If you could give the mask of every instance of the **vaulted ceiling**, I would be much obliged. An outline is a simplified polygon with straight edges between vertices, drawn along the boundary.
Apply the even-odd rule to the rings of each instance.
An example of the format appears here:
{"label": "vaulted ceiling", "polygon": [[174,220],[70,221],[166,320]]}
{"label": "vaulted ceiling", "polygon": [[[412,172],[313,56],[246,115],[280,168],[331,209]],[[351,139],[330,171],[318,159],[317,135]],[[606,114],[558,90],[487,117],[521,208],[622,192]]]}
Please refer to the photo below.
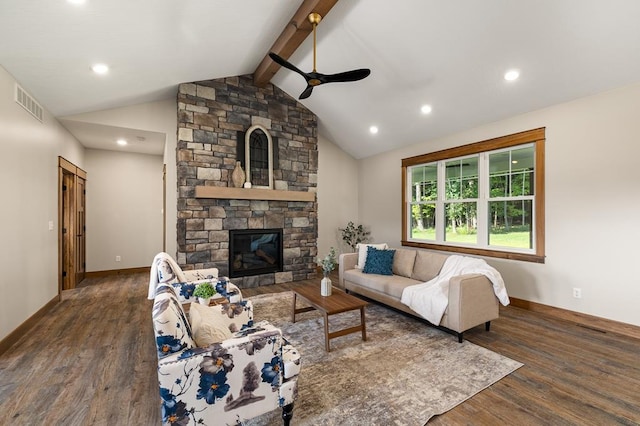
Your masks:
{"label": "vaulted ceiling", "polygon": [[[493,121],[640,81],[639,29],[640,3],[636,0],[553,0],[520,1],[506,0],[341,0],[314,0],[330,10],[317,28],[317,71],[334,73],[359,68],[371,68],[371,76],[358,82],[321,85],[302,103],[319,116],[320,133],[358,159],[403,146],[421,142]],[[178,83],[254,73],[300,7],[308,6],[311,0],[109,0],[88,0],[79,6],[63,0],[0,0],[0,63],[42,105],[65,123],[65,116],[175,97]],[[270,81],[297,99],[306,85],[302,76],[281,68]],[[312,37],[307,37],[288,59],[304,72],[313,69]],[[75,129],[67,120],[65,125],[90,147],[90,128]],[[107,75],[95,75],[89,67],[98,61],[110,65]],[[520,70],[520,79],[507,82],[502,75],[510,69]],[[433,109],[429,115],[419,111],[425,103]],[[373,124],[380,130],[374,135],[368,131]]]}

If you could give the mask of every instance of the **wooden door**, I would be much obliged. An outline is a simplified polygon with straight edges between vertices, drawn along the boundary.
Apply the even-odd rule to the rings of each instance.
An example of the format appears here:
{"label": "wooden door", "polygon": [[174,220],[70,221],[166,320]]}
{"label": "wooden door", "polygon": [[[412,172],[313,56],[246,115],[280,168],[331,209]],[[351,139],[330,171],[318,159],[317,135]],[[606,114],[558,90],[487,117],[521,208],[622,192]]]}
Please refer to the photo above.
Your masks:
{"label": "wooden door", "polygon": [[59,156],[59,271],[58,275],[59,291],[75,288],[80,281],[84,279],[86,268],[86,202],[86,172]]}
{"label": "wooden door", "polygon": [[86,206],[85,201],[86,191],[85,187],[86,181],[79,173],[76,177],[76,205],[75,214],[76,212],[75,234],[76,238],[75,245],[75,261],[76,283],[80,282],[84,279],[86,270],[86,239],[85,235],[86,229],[85,216],[86,218],[85,208]]}
{"label": "wooden door", "polygon": [[62,182],[60,190],[61,198],[62,212],[61,216],[62,222],[60,229],[61,244],[62,268],[60,272],[62,282],[61,289],[64,290],[75,288],[76,283],[75,268],[75,260],[74,215],[75,196],[74,185],[74,174],[64,171],[62,173]]}

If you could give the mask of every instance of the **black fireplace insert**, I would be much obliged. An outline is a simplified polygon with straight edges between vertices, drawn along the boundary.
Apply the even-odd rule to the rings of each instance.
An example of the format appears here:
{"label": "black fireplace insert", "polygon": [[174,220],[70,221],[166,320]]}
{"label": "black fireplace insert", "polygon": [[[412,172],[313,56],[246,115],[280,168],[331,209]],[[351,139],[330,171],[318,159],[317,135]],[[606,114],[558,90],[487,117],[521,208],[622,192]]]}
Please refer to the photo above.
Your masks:
{"label": "black fireplace insert", "polygon": [[235,277],[250,276],[283,271],[283,260],[282,229],[252,229],[250,230],[230,230],[229,261],[229,277]]}

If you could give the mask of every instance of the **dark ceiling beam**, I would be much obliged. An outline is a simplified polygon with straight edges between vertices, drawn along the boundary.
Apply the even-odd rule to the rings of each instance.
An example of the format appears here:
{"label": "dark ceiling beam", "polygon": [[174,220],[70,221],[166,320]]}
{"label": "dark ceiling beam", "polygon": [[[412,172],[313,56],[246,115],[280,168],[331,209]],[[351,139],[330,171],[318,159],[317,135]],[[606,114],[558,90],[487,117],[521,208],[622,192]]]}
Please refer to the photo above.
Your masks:
{"label": "dark ceiling beam", "polygon": [[338,0],[304,0],[299,8],[265,56],[254,72],[254,84],[259,87],[265,86],[281,67],[270,59],[268,53],[273,52],[285,59],[288,60],[295,51],[313,30],[311,23],[308,20],[308,15],[313,12],[319,13],[324,18]]}

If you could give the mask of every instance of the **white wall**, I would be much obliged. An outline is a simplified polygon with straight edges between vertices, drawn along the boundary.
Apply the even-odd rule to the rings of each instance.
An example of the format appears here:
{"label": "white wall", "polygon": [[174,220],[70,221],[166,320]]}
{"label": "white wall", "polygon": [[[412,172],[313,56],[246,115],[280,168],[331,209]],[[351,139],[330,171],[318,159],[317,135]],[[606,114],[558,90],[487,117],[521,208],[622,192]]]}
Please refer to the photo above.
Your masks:
{"label": "white wall", "polygon": [[[166,252],[175,257],[177,256],[177,238],[176,234],[177,212],[177,183],[176,160],[177,134],[177,104],[175,99],[153,102],[118,108],[70,116],[64,118],[81,121],[119,127],[129,128],[164,133],[166,138],[164,161],[166,165],[166,180],[167,184],[166,193],[166,225],[167,243]],[[152,258],[150,258],[146,266],[150,265]]]}
{"label": "white wall", "polygon": [[[57,197],[58,167],[58,155],[63,157],[80,167],[84,166],[84,148],[45,110],[42,124],[14,101],[15,79],[0,66],[0,157],[3,163],[0,169],[0,190],[3,206],[0,210],[0,269],[2,273],[0,280],[0,340],[6,336],[57,295],[58,291],[57,273],[58,269],[58,201]],[[54,229],[50,231],[48,227],[49,220],[54,222]],[[23,87],[28,93],[29,87]]]}
{"label": "white wall", "polygon": [[318,185],[317,189],[318,207],[318,256],[322,258],[329,252],[330,247],[335,247],[337,254],[349,250],[342,241],[341,234],[338,228],[344,228],[349,221],[358,222],[358,162],[326,138],[318,136]]}
{"label": "white wall", "polygon": [[[640,326],[640,276],[634,266],[638,259],[640,235],[638,216],[640,209],[639,161],[640,157],[640,85],[634,85],[515,117],[436,140],[429,141],[369,158],[360,161],[359,187],[360,193],[360,222],[371,226],[375,239],[399,248],[401,236],[401,159],[408,157],[540,127],[546,127],[546,264],[541,264],[485,258],[504,275],[509,294],[514,297]],[[574,286],[582,289],[583,299],[574,299],[571,293]]]}
{"label": "white wall", "polygon": [[[112,151],[90,149],[86,151],[87,191],[87,272],[122,269],[149,266],[154,256],[162,250],[162,176],[163,162],[161,156],[127,153]],[[120,255],[121,261],[117,262],[115,257]]]}

